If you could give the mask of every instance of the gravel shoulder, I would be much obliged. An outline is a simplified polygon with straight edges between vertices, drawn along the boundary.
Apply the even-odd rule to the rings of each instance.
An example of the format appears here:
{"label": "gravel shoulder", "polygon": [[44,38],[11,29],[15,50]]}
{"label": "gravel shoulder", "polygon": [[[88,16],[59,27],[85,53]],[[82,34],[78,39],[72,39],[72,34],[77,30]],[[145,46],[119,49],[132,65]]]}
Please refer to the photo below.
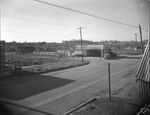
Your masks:
{"label": "gravel shoulder", "polygon": [[95,95],[98,99],[98,100],[93,101],[86,105],[78,109],[70,114],[71,115],[135,115],[140,109],[140,105],[138,93],[138,87],[136,83],[134,77],[135,79],[136,68],[133,68],[125,74],[121,76],[121,79],[117,81],[113,82],[111,83],[113,83],[111,89],[112,87],[111,97],[111,101],[109,100],[108,89],[108,88],[101,91]]}

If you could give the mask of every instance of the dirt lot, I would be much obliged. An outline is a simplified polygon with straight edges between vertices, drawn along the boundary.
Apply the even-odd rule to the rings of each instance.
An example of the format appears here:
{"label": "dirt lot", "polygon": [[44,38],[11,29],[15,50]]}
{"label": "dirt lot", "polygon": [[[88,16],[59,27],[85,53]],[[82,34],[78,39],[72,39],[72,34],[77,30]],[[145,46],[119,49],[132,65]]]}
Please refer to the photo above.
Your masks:
{"label": "dirt lot", "polygon": [[81,57],[71,57],[63,56],[59,57],[59,55],[40,54],[26,53],[27,54],[21,53],[11,52],[7,52],[5,56],[6,57],[5,62],[5,67],[6,65],[5,71],[2,75],[2,78],[6,79],[9,78],[14,78],[32,74],[36,73],[41,74],[39,73],[51,72],[53,71],[65,69],[74,67],[86,64],[88,64],[88,62],[83,62],[81,61]]}
{"label": "dirt lot", "polygon": [[41,65],[37,65],[31,66],[23,67],[23,70],[30,71],[30,72],[39,73],[43,72],[52,71],[63,69],[65,69],[73,67],[84,64],[88,64],[88,62],[83,62],[79,59],[74,60],[70,58],[66,59],[63,59],[58,62],[45,64]]}
{"label": "dirt lot", "polygon": [[26,66],[35,65],[39,65],[47,63],[59,62],[61,59],[62,58],[57,55],[51,55],[44,53],[46,54],[34,53],[27,53],[11,52],[6,52],[5,55],[5,63],[11,66]]}

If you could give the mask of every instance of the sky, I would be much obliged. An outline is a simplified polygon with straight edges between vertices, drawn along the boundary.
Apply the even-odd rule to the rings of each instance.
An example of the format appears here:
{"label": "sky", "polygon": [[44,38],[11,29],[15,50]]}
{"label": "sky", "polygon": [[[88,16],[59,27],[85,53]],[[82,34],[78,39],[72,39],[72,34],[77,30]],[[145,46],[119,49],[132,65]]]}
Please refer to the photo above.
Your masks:
{"label": "sky", "polygon": [[80,34],[79,27],[83,27],[82,32],[82,39],[86,40],[97,41],[111,40],[126,41],[135,40],[135,36],[134,33],[138,33],[138,41],[140,41],[139,32],[138,25],[139,27],[139,23],[143,29],[142,32],[143,39],[148,39],[148,32],[145,30],[148,30],[148,5],[146,0],[40,0],[42,1],[61,6],[86,13],[101,17],[107,19],[127,24],[137,26],[137,28],[120,24],[105,20],[70,11],[63,9],[57,7],[32,0],[0,0],[1,16],[1,40],[5,40],[6,42],[10,42],[14,41],[19,42],[61,42],[65,40],[69,40],[80,39]]}

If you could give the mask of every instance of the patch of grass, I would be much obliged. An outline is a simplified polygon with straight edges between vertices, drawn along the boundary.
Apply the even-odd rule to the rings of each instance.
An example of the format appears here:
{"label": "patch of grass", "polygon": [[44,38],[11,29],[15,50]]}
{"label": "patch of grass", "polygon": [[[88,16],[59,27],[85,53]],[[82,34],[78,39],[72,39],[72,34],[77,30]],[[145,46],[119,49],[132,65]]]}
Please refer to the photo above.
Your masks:
{"label": "patch of grass", "polygon": [[6,52],[5,57],[5,63],[10,65],[13,66],[28,66],[35,65],[39,65],[47,63],[51,63],[58,62],[60,61],[60,57],[56,56],[46,55],[37,54],[29,53],[22,53],[10,52]]}

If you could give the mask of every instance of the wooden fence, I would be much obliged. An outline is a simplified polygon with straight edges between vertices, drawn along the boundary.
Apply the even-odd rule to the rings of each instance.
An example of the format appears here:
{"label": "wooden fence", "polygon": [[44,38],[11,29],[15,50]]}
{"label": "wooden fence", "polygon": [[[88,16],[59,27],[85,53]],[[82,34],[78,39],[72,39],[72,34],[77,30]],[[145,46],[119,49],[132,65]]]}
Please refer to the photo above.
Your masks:
{"label": "wooden fence", "polygon": [[114,52],[119,55],[125,55],[123,54],[132,55],[142,54],[142,50],[140,49],[137,50],[131,49],[130,50],[126,49],[122,50],[124,49],[120,50],[111,50]]}

